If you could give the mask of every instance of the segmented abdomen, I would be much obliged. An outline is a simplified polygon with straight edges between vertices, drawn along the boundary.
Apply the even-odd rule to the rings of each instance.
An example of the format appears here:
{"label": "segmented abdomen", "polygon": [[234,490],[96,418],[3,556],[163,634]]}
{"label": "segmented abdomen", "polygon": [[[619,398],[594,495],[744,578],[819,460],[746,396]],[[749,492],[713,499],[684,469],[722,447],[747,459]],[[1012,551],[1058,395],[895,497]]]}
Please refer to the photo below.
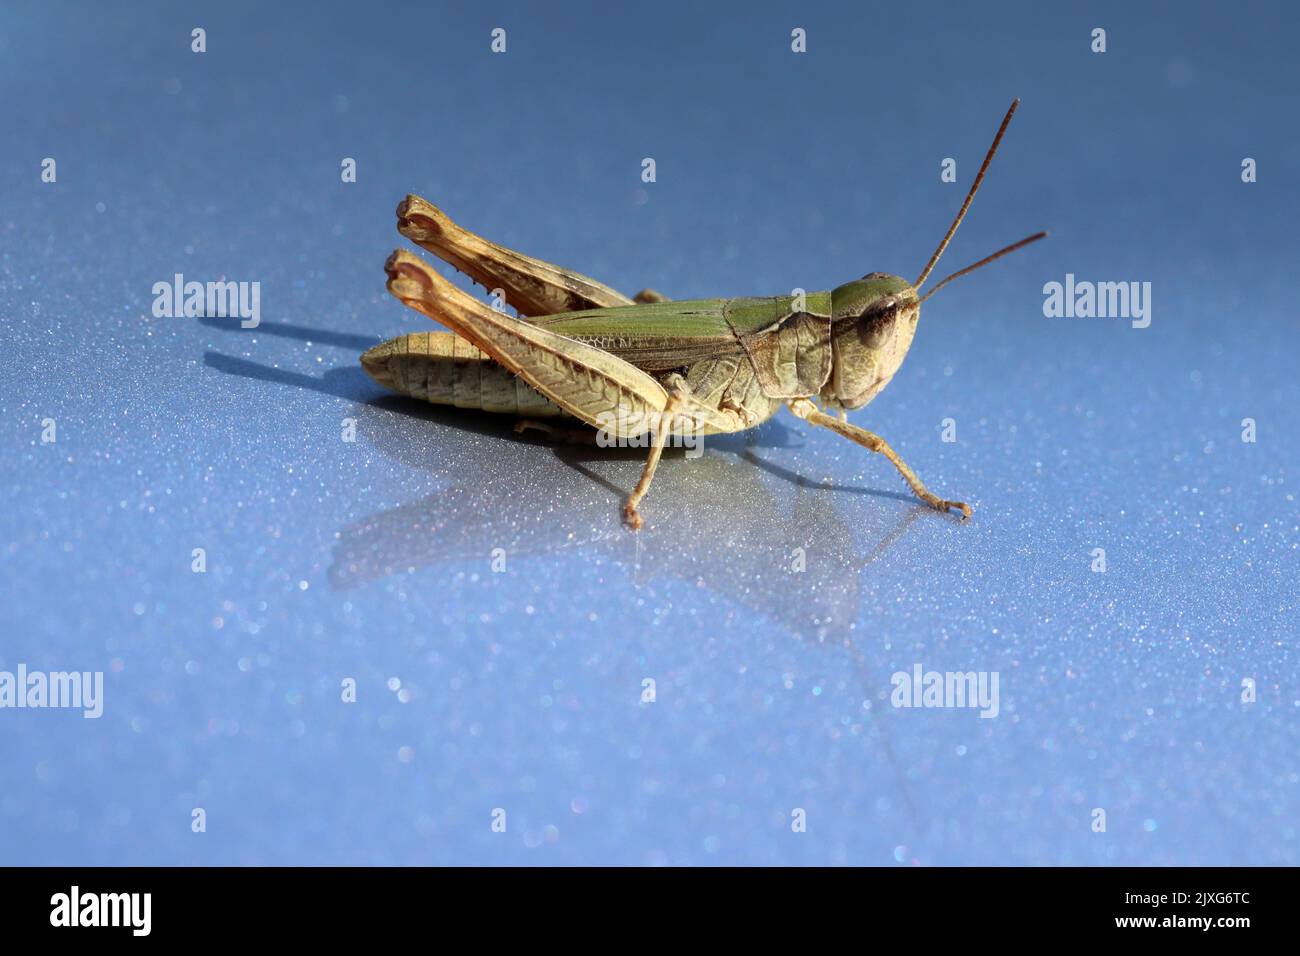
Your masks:
{"label": "segmented abdomen", "polygon": [[564,414],[560,408],[477,348],[451,332],[423,332],[408,335],[380,345],[363,356],[363,367],[380,383],[401,394],[439,404],[531,418],[559,417]]}

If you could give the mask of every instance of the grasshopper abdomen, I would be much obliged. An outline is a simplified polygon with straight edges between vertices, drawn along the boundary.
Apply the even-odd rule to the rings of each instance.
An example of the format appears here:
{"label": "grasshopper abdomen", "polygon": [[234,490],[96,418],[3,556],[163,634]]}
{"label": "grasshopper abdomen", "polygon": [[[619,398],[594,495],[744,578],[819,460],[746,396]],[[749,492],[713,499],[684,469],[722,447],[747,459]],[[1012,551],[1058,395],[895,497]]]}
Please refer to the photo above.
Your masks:
{"label": "grasshopper abdomen", "polygon": [[477,348],[451,332],[422,332],[408,335],[382,343],[366,352],[361,359],[364,369],[377,382],[400,394],[437,404],[530,418],[551,418],[565,415],[560,408]]}

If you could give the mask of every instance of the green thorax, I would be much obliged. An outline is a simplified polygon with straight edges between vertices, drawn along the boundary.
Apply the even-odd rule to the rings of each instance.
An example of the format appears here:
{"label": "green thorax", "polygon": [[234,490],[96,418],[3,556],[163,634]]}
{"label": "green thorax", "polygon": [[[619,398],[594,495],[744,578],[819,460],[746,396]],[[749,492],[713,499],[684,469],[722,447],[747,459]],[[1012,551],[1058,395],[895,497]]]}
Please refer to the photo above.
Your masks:
{"label": "green thorax", "polygon": [[745,342],[767,335],[776,335],[806,317],[829,325],[831,310],[831,292],[819,292],[796,296],[720,298],[672,301],[582,311],[529,319],[533,323],[609,351],[643,369],[652,371],[686,367],[699,360],[742,353]]}

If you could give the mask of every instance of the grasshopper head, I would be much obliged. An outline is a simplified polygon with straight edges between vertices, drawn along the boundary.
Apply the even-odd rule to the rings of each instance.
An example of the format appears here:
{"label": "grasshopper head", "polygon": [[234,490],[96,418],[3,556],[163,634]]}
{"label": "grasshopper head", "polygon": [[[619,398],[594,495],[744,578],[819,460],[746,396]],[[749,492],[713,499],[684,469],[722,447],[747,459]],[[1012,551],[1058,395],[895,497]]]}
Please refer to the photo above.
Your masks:
{"label": "grasshopper head", "polygon": [[1012,102],[958,213],[915,283],[885,273],[873,273],[832,291],[833,322],[831,331],[832,373],[819,395],[828,406],[849,409],[860,408],[872,400],[890,381],[904,359],[914,336],[921,302],[952,281],[1048,235],[1044,231],[1017,242],[945,278],[921,298],[918,293],[960,225],[975,196],[1020,100]]}
{"label": "grasshopper head", "polygon": [[820,396],[829,406],[850,409],[860,408],[869,402],[886,386],[900,366],[911,344],[919,315],[918,295],[913,285],[900,277],[881,273],[872,273],[859,280],[844,284],[832,291],[832,372]]}

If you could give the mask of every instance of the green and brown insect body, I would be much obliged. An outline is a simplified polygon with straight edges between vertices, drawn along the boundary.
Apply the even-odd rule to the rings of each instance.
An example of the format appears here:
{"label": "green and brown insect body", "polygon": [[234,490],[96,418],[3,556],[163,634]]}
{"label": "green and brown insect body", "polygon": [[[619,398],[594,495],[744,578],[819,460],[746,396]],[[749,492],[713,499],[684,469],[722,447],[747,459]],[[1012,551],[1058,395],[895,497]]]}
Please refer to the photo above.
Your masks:
{"label": "green and brown insect body", "polygon": [[[631,300],[598,281],[504,248],[461,228],[425,200],[411,195],[398,207],[399,231],[489,289],[501,289],[519,317],[493,309],[453,285],[413,254],[399,249],[387,260],[388,286],[396,297],[452,330],[411,334],[376,346],[362,356],[362,366],[377,382],[400,393],[435,403],[514,415],[527,420],[573,417],[597,429],[602,443],[651,445],[644,472],[623,510],[634,528],[642,521],[637,511],[668,438],[736,432],[762,424],[783,405],[807,422],[824,427],[890,459],[917,496],[935,508],[971,514],[968,505],[935,497],[882,438],[846,421],[845,412],[868,405],[892,381],[913,341],[922,300],[918,291],[960,224],[1015,109],[1013,102],[958,215],[916,283],[878,272],[828,291],[781,296],[669,301],[647,289]],[[956,278],[1046,235],[1040,232],[938,282],[926,297]]]}
{"label": "green and brown insect body", "polygon": [[[532,323],[606,351],[664,380],[670,374],[682,375],[697,401],[721,411],[734,411],[733,431],[755,426],[771,417],[788,399],[816,396],[831,407],[858,408],[879,393],[897,370],[912,340],[917,309],[907,317],[899,305],[916,297],[905,280],[879,273],[832,291],[781,297],[692,300],[590,310],[533,319]],[[565,413],[497,364],[482,351],[452,333],[415,333],[377,346],[362,356],[362,365],[375,381],[400,393],[439,404],[531,417],[554,417]],[[710,432],[723,431],[713,422]]]}

